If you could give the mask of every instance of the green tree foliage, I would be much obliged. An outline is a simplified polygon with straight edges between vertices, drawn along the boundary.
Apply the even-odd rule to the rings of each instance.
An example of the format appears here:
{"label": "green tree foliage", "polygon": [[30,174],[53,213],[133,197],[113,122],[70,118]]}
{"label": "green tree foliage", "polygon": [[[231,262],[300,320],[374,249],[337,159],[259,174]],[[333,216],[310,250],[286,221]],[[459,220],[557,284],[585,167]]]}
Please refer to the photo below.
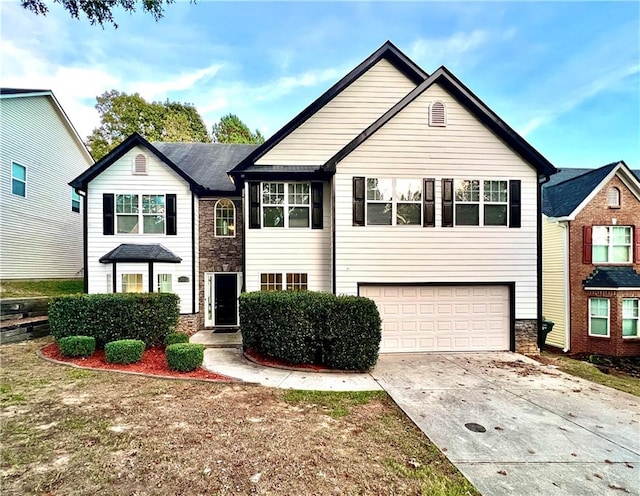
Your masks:
{"label": "green tree foliage", "polygon": [[258,144],[264,143],[265,139],[263,135],[256,128],[255,134],[251,132],[246,124],[242,121],[234,114],[229,114],[222,117],[218,123],[213,125],[213,141],[220,143]]}
{"label": "green tree foliage", "polygon": [[114,19],[113,14],[113,9],[121,9],[125,12],[131,13],[135,12],[137,6],[140,5],[143,12],[151,14],[156,21],[163,17],[163,9],[166,4],[173,3],[174,0],[21,0],[22,7],[38,15],[46,15],[49,11],[48,4],[57,3],[62,5],[64,9],[68,11],[72,18],[79,19],[81,13],[85,14],[91,25],[98,24],[103,27],[105,23],[118,27]]}
{"label": "green tree foliage", "polygon": [[194,142],[212,142],[207,129],[198,112],[192,105],[184,103],[166,101],[165,103],[155,102],[148,103],[137,93],[130,95],[111,90],[96,98],[97,102],[96,107],[100,116],[101,125],[93,130],[92,134],[87,138],[87,143],[95,160],[99,160],[133,133],[137,132],[146,139],[150,141]]}

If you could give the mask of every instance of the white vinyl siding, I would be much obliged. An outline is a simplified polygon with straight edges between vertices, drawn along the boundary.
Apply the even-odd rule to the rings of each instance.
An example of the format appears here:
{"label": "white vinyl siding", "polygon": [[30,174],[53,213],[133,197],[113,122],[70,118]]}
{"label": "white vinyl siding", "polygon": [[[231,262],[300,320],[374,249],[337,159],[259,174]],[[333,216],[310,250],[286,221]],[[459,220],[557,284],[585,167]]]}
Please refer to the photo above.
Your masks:
{"label": "white vinyl siding", "polygon": [[[537,201],[537,174],[535,169],[525,162],[445,91],[437,85],[426,91],[337,165],[337,172],[334,177],[336,206],[336,293],[357,294],[357,283],[378,282],[400,283],[411,282],[450,283],[515,282],[516,319],[537,319]],[[384,177],[391,169],[395,178],[435,178],[436,227],[408,226],[370,226],[360,227],[352,225],[352,180],[354,176]],[[509,228],[502,226],[470,226],[442,227],[441,178],[465,179],[471,177],[496,180],[521,180],[522,228]],[[442,101],[447,106],[447,127],[429,127],[427,123],[428,107],[432,101]]]}
{"label": "white vinyl siding", "polygon": [[[273,228],[251,229],[245,228],[246,291],[257,291],[261,289],[261,274],[268,273],[307,273],[308,290],[321,291],[331,291],[332,287],[331,258],[331,197],[329,185],[325,183],[323,194],[323,229],[277,229]],[[249,208],[245,202],[245,226],[248,226],[248,218]]]}
{"label": "white vinyl siding", "polygon": [[566,253],[568,230],[562,227],[559,223],[551,221],[544,214],[542,218],[543,250],[542,260],[543,268],[542,282],[543,286],[543,317],[554,322],[553,331],[547,335],[546,343],[565,350],[569,345],[566,341],[567,309],[567,253]]}
{"label": "white vinyl siding", "polygon": [[[157,158],[139,147],[135,147],[122,157],[89,183],[88,192],[88,225],[89,293],[103,292],[106,274],[112,272],[112,263],[100,264],[99,258],[123,243],[152,244],[159,243],[183,260],[179,263],[154,263],[154,279],[159,274],[169,274],[173,278],[172,291],[180,296],[180,313],[192,313],[192,195],[188,183]],[[176,194],[177,212],[177,235],[153,234],[127,234],[103,235],[103,211],[102,207],[103,193],[128,194],[133,192],[140,195]],[[148,263],[118,263],[116,281],[121,286],[121,274],[130,273],[143,273],[143,291],[149,291]],[[148,175],[132,175],[132,161],[139,152],[147,154]],[[179,277],[187,277],[189,282],[179,282]],[[152,288],[157,289],[157,280],[152,282]],[[121,291],[121,287],[117,286],[117,292]]]}
{"label": "white vinyl siding", "polygon": [[[384,58],[371,68],[319,110],[255,163],[259,165],[321,165],[347,144],[357,135],[365,129],[415,87],[413,83]],[[426,122],[427,114],[423,118]]]}
{"label": "white vinyl siding", "polygon": [[[82,217],[70,209],[69,182],[89,167],[93,161],[53,101],[49,96],[4,97],[0,97],[0,141],[2,149],[0,156],[0,226],[0,274],[7,279],[52,278],[67,278],[82,277],[83,260]],[[12,162],[25,166],[27,174],[27,186],[26,197],[11,194]]]}

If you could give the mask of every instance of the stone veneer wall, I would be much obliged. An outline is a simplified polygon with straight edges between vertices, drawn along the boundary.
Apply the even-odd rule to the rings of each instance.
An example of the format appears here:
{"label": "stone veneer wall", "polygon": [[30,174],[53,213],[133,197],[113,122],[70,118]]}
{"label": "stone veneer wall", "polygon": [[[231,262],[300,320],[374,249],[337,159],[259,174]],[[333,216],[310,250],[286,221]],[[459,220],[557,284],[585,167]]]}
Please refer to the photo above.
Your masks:
{"label": "stone veneer wall", "polygon": [[178,323],[176,327],[176,332],[182,332],[187,334],[191,336],[197,332],[200,328],[199,323],[199,314],[181,314]]}
{"label": "stone veneer wall", "polygon": [[529,319],[521,319],[515,321],[515,352],[530,355],[540,354],[537,344],[538,321]]}

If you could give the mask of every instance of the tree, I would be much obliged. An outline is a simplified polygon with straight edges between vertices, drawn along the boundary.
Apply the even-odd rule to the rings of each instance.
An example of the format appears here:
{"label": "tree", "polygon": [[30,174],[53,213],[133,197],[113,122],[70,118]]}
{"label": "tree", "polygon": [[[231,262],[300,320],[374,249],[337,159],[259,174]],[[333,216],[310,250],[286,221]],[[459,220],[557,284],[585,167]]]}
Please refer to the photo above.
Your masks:
{"label": "tree", "polygon": [[212,142],[207,129],[198,112],[192,105],[184,103],[166,101],[165,103],[154,102],[148,103],[137,93],[130,95],[111,90],[97,97],[96,109],[100,115],[101,126],[94,129],[91,135],[87,137],[87,143],[95,160],[99,160],[133,133],[137,132],[149,141],[198,142]]}
{"label": "tree", "polygon": [[[121,8],[126,12],[131,13],[135,12],[137,3],[141,4],[143,12],[150,13],[156,21],[163,17],[163,6],[171,3],[175,0],[52,0],[55,3],[61,4],[69,13],[73,18],[78,19],[81,12],[85,14],[91,25],[98,24],[103,27],[105,23],[111,24],[116,28],[118,27],[113,17],[113,10],[116,8]],[[51,0],[20,0],[22,7],[38,15],[45,15],[50,11],[47,2],[51,3]]]}
{"label": "tree", "polygon": [[246,124],[239,119],[235,114],[229,114],[222,117],[218,123],[213,125],[213,141],[220,143],[260,144],[264,143],[265,139],[263,135],[256,128],[255,134],[251,132]]}

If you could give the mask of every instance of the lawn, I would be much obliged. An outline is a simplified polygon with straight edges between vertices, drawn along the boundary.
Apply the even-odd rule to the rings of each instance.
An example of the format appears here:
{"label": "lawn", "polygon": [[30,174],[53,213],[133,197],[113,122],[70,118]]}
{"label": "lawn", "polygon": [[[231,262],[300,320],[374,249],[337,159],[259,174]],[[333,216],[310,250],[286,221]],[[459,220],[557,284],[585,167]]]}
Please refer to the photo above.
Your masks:
{"label": "lawn", "polygon": [[48,280],[0,280],[0,298],[26,297],[45,296],[58,296],[83,292],[83,279],[72,279],[68,280],[62,279],[50,279]]}
{"label": "lawn", "polygon": [[102,371],[88,371],[45,362],[37,356],[37,350],[52,339],[44,339],[0,346],[0,425],[3,439],[0,445],[0,486],[4,495],[54,494],[165,495],[188,494],[225,495],[229,494],[316,495],[338,494],[475,495],[479,494],[383,392],[327,393],[282,390],[250,385],[157,379]]}

